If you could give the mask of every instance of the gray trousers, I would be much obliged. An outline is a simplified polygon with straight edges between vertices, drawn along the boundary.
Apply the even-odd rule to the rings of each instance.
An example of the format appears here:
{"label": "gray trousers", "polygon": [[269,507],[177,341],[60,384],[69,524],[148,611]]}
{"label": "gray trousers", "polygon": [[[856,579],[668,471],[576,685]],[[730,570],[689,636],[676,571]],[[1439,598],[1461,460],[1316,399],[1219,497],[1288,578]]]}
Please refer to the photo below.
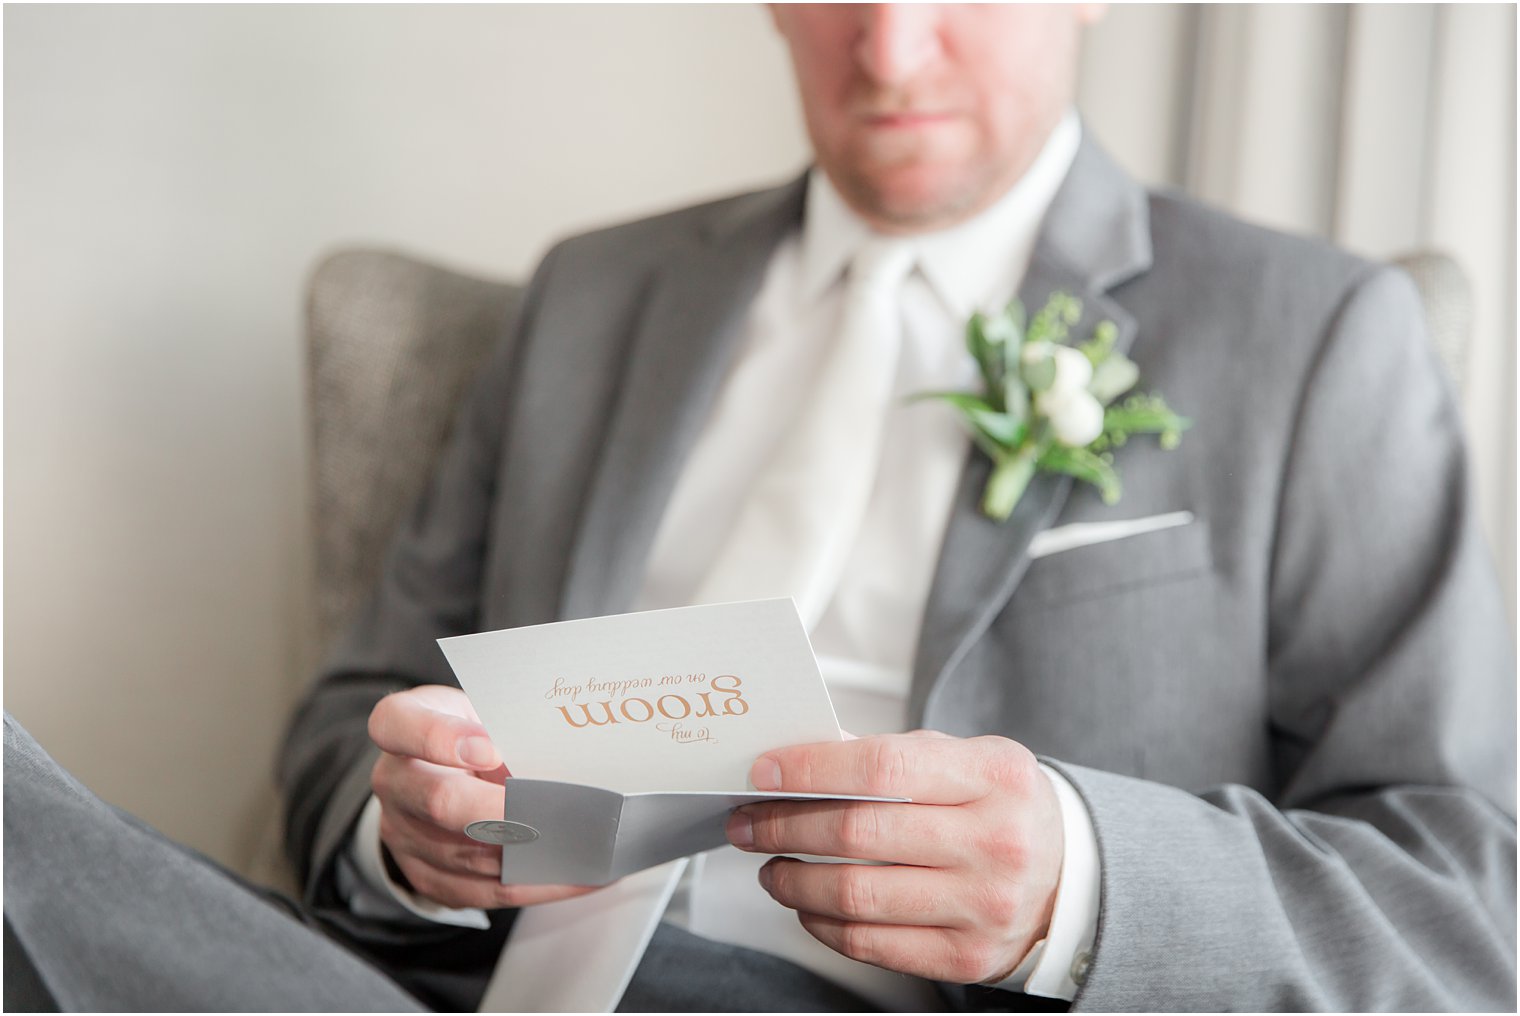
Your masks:
{"label": "gray trousers", "polygon": [[[4,826],[5,1010],[14,1011],[425,1011],[422,1005],[377,968],[322,932],[295,903],[258,888],[100,801],[54,761],[8,713],[4,717]],[[705,940],[663,925],[623,999],[622,1011],[864,1011],[871,1007],[859,997],[781,959]]]}

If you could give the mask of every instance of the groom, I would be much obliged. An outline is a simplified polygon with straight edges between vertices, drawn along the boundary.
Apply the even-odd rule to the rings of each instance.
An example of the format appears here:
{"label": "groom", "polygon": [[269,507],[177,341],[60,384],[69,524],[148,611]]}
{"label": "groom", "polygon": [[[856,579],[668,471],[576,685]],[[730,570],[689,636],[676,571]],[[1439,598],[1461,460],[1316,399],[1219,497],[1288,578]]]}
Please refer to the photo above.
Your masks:
{"label": "groom", "polygon": [[[521,318],[483,374],[430,489],[398,537],[381,582],[293,721],[282,760],[290,839],[312,919],[430,1006],[475,1008],[511,926],[586,890],[499,884],[499,858],[458,831],[501,812],[501,775],[513,748],[486,740],[433,641],[440,636],[690,602],[755,513],[778,522],[747,554],[788,565],[853,495],[826,477],[767,508],[759,500],[795,421],[855,392],[820,369],[856,308],[847,293],[866,252],[887,239],[909,253],[890,289],[895,385],[881,410],[811,432],[879,447],[861,514],[832,539],[840,567],[795,592],[817,606],[810,633],[845,728],[864,737],[839,744],[780,746],[754,763],[757,787],[911,798],[912,804],[772,804],[744,809],[665,918],[621,1002],[625,1009],[1072,1008],[1085,1009],[1491,1009],[1514,1003],[1514,663],[1496,585],[1474,519],[1457,416],[1424,337],[1408,280],[1319,243],[1253,229],[1175,195],[1146,194],[1105,156],[1070,110],[1084,7],[800,5],[772,14],[791,52],[818,166],[795,183],[571,239],[551,250],[532,281]],[[978,510],[989,467],[946,413],[895,397],[919,389],[973,387],[960,335],[971,312],[1019,297],[1033,309],[1057,291],[1083,300],[1079,336],[1109,320],[1144,381],[1194,422],[1175,451],[1138,439],[1116,450],[1124,497],[1114,506],[1063,476],[1036,476],[1005,523]],[[237,980],[290,994],[331,965],[319,1004],[367,976],[264,921]],[[225,919],[170,952],[188,958],[256,923]],[[98,817],[84,804],[61,846],[79,844]],[[880,860],[875,866],[802,862],[793,853]],[[7,733],[7,838],[12,837],[12,747]]]}
{"label": "groom", "polygon": [[[521,323],[487,372],[431,491],[401,536],[378,592],[293,724],[286,760],[291,844],[317,904],[390,959],[423,942],[498,941],[514,914],[584,890],[498,884],[498,858],[457,831],[501,808],[492,775],[513,752],[486,740],[431,640],[449,634],[691,602],[803,405],[846,394],[805,389],[843,316],[846,266],[872,236],[907,238],[916,259],[900,289],[899,391],[968,386],[959,334],[973,309],[1065,291],[1084,299],[1084,324],[1112,320],[1146,382],[1195,421],[1176,452],[1137,440],[1117,452],[1126,492],[1117,507],[1059,477],[1037,476],[1006,524],[976,511],[988,467],[948,418],[922,406],[840,423],[850,440],[879,427],[882,452],[869,507],[811,633],[847,730],[878,735],[928,726],[955,736],[879,736],[837,745],[780,747],[755,763],[757,788],[911,797],[912,805],[769,805],[741,810],[697,895],[709,904],[666,923],[813,973],[877,1006],[1008,1005],[1008,990],[1100,1008],[1479,1008],[1513,1002],[1513,665],[1497,592],[1473,519],[1457,418],[1421,332],[1418,302],[1403,277],[1324,246],[1247,227],[1173,195],[1147,195],[1121,174],[1069,113],[1084,8],[801,6],[772,12],[792,56],[818,168],[796,184],[579,237],[554,248],[534,277]],[[760,859],[797,852],[889,861],[874,867]],[[782,533],[753,556],[788,555],[807,535]],[[401,973],[419,993],[442,990],[430,969]]]}

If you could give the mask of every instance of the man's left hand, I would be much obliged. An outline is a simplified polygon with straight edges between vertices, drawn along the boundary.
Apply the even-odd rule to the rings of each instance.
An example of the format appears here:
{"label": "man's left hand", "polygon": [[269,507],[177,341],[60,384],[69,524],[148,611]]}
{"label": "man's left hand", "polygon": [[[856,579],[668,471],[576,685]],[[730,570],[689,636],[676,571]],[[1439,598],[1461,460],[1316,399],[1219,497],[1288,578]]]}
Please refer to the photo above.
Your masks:
{"label": "man's left hand", "polygon": [[839,802],[768,802],[739,808],[729,820],[728,839],[742,850],[764,853],[798,853],[886,862],[882,865],[807,862],[778,856],[761,868],[761,884],[775,900],[796,911],[808,933],[848,957],[900,972],[954,983],[994,983],[1008,976],[1048,929],[1061,869],[1064,847],[1059,800],[1033,755],[1016,741],[994,736],[960,739],[930,731],[791,747],[765,753],[751,769],[751,782],[760,790],[909,798],[911,803]]}

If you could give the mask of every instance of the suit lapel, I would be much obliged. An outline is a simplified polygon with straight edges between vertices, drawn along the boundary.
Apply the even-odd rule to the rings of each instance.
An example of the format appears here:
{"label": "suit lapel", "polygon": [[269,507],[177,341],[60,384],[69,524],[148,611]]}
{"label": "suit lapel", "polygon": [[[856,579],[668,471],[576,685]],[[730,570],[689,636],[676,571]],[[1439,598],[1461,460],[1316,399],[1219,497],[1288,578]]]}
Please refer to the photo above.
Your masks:
{"label": "suit lapel", "polygon": [[561,602],[561,617],[574,618],[626,611],[632,605],[664,507],[735,351],[744,317],[758,290],[775,246],[800,220],[806,177],[783,187],[744,198],[726,207],[657,274],[627,347],[626,370],[574,544]]}
{"label": "suit lapel", "polygon": [[[1037,474],[1006,523],[994,523],[980,512],[980,497],[991,468],[985,456],[973,449],[963,470],[926,607],[915,660],[909,703],[910,725],[922,725],[932,712],[934,693],[1006,604],[1029,566],[1028,548],[1034,536],[1056,520],[1070,492],[1072,480],[1060,476]],[[1081,296],[1084,314],[1075,332],[1084,336],[1101,320],[1112,320],[1119,330],[1118,349],[1127,351],[1135,336],[1135,320],[1105,293],[1150,266],[1150,248],[1146,195],[1086,137],[1045,219],[1019,296],[1032,314],[1057,290]]]}

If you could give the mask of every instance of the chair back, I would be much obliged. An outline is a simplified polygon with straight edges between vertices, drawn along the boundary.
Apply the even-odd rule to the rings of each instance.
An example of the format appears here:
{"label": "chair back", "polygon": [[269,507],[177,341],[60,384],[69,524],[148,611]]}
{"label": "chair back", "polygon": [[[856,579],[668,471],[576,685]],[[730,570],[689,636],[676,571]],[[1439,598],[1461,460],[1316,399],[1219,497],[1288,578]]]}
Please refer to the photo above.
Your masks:
{"label": "chair back", "polygon": [[397,253],[371,250],[346,250],[325,257],[311,276],[306,309],[316,591],[315,599],[317,644],[325,650],[376,581],[390,539],[425,487],[475,372],[516,316],[523,296],[519,286],[464,274]]}
{"label": "chair back", "polygon": [[1419,251],[1399,257],[1392,262],[1409,274],[1421,296],[1430,338],[1459,396],[1464,390],[1467,371],[1466,366],[1473,325],[1473,299],[1471,285],[1465,273],[1454,259],[1437,251]]}

